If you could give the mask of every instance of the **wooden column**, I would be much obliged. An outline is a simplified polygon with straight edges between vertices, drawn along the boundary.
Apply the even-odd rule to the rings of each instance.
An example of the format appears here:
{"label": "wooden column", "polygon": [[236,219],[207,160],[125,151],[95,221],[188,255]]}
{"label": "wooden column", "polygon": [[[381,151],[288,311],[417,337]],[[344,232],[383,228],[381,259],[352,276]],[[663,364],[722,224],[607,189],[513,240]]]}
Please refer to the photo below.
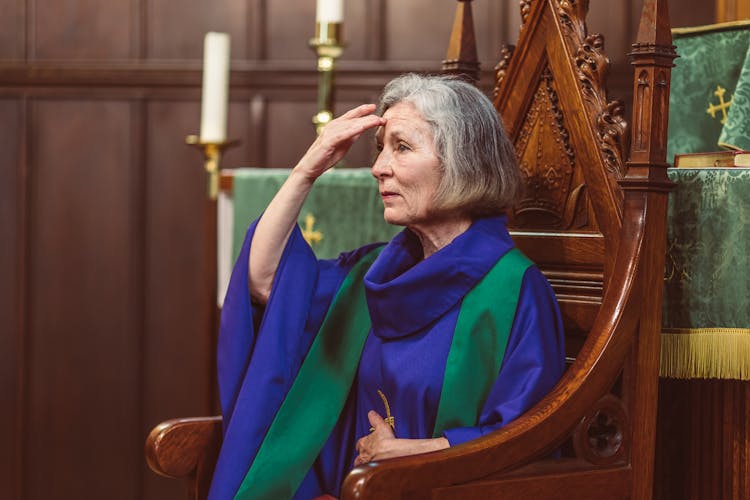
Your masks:
{"label": "wooden column", "polygon": [[[645,197],[646,213],[654,209],[665,217],[648,226],[653,235],[644,239],[651,243],[643,250],[644,274],[650,276],[663,274],[665,248],[667,192],[673,187],[666,174],[666,152],[671,70],[676,54],[672,42],[667,0],[644,0],[637,40],[630,55],[634,67],[633,116],[630,157],[625,180],[620,183],[626,193],[625,204],[634,202],[638,194]],[[645,426],[632,432],[631,466],[633,473],[633,487],[632,498],[649,499],[652,495],[658,386],[658,371],[661,323],[661,310],[644,306],[629,363],[636,369],[626,371],[623,380],[624,396],[632,412],[631,419]],[[662,287],[653,285],[653,281],[643,280],[647,285],[643,291],[643,304],[662,303]]]}

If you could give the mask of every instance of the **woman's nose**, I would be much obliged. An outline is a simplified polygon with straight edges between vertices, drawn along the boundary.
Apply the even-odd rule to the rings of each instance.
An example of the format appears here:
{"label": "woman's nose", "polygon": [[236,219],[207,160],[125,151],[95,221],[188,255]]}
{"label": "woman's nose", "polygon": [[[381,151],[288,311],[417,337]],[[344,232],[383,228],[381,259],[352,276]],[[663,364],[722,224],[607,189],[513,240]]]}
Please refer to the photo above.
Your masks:
{"label": "woman's nose", "polygon": [[373,177],[378,178],[384,177],[390,175],[391,171],[390,166],[390,159],[385,149],[379,152],[372,166],[371,170]]}

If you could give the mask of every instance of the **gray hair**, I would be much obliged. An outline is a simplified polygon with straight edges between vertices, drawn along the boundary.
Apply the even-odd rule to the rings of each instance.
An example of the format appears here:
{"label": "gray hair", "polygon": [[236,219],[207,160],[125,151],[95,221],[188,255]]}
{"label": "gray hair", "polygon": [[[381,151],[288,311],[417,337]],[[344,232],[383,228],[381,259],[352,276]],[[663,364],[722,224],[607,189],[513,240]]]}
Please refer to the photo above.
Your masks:
{"label": "gray hair", "polygon": [[430,126],[437,154],[443,169],[442,179],[434,202],[443,210],[460,210],[474,217],[501,214],[513,205],[521,189],[521,176],[516,162],[514,150],[492,102],[474,86],[454,77],[446,76],[425,76],[414,74],[407,74],[395,78],[386,85],[380,98],[378,112],[381,116],[391,107],[401,102],[411,103]]}

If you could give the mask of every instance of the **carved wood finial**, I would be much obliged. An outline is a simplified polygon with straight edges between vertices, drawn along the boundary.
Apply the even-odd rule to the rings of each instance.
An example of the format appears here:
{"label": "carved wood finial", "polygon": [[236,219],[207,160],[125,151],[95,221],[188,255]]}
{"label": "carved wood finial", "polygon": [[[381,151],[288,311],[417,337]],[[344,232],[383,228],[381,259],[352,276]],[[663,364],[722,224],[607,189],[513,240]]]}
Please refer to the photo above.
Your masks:
{"label": "carved wood finial", "polygon": [[672,41],[668,11],[667,0],[644,0],[638,38],[630,54],[631,62],[635,67],[633,101],[632,137],[628,170],[630,179],[647,179],[664,185],[668,183],[665,170],[669,103],[669,93],[671,77],[671,70],[676,53]]}
{"label": "carved wood finial", "polygon": [[649,44],[667,46],[672,46],[671,30],[668,12],[668,4],[666,0],[644,0],[643,8],[640,21],[636,44]]}
{"label": "carved wood finial", "polygon": [[475,85],[479,80],[479,69],[480,65],[478,60],[471,4],[471,0],[458,0],[456,12],[447,54],[442,66],[443,73],[457,75]]}

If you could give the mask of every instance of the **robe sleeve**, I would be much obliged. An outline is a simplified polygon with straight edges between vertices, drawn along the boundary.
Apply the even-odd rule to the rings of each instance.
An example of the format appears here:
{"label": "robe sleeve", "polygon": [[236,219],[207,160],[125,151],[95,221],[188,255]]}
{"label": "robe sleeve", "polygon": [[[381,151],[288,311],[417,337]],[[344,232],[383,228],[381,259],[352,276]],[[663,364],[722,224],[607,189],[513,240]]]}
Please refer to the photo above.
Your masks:
{"label": "robe sleeve", "polygon": [[282,254],[267,304],[262,307],[251,303],[248,282],[249,251],[257,221],[249,228],[232,274],[223,307],[217,353],[218,379],[223,418],[224,439],[215,469],[209,499],[231,498],[237,490],[287,392],[291,386],[336,292],[347,273],[369,247],[344,254],[333,260],[318,260],[296,226]]}
{"label": "robe sleeve", "polygon": [[555,295],[546,279],[536,267],[532,266],[525,273],[522,284],[516,314],[499,374],[485,402],[477,426],[448,429],[442,434],[452,446],[480,437],[505,425],[518,417],[540,400],[554,387],[564,371],[564,332]]}

